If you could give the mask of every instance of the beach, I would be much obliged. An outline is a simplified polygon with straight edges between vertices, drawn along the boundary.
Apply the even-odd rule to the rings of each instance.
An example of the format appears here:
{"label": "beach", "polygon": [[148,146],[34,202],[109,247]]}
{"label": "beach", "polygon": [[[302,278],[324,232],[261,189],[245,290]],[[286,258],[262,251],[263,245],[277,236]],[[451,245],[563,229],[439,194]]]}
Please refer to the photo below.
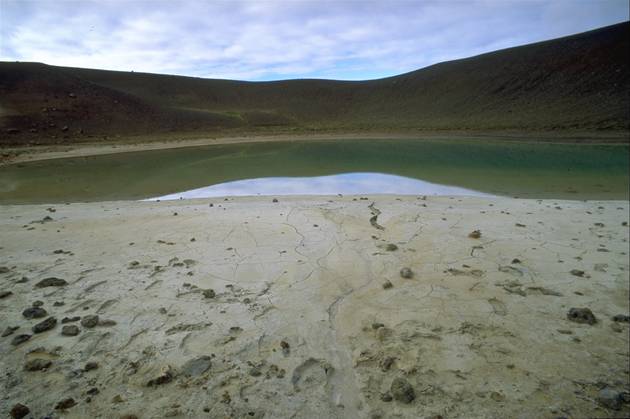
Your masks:
{"label": "beach", "polygon": [[252,417],[257,418],[453,418],[628,417],[628,375],[629,251],[628,201],[575,201],[477,197],[369,196],[313,196],[220,198],[153,202],[128,201],[46,205],[5,205],[0,207],[0,329],[1,411],[5,414],[21,404],[33,415],[72,418]]}

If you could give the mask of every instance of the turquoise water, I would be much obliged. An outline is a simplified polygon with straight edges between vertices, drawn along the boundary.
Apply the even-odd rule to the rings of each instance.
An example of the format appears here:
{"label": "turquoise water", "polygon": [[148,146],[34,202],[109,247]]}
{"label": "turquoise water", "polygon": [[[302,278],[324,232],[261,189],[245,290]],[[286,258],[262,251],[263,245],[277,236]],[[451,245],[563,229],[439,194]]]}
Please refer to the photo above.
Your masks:
{"label": "turquoise water", "polygon": [[[342,140],[338,141],[316,141],[233,144],[114,154],[89,157],[58,159],[5,166],[0,168],[0,203],[47,203],[152,198],[237,181],[266,178],[306,178],[355,173],[392,175],[494,195],[562,199],[628,199],[629,175],[629,147],[625,145],[590,145],[501,142],[402,140]],[[384,183],[379,193],[391,193],[393,188]],[[418,194],[417,190],[410,188],[409,193]],[[394,180],[390,186],[399,184]]]}

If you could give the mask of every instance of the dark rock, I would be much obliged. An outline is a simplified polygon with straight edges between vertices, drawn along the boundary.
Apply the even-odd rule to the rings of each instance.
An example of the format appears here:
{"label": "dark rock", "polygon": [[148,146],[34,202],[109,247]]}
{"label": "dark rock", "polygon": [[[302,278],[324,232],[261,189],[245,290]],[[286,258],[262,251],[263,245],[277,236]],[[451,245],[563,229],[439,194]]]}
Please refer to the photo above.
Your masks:
{"label": "dark rock", "polygon": [[32,327],[32,331],[35,333],[40,333],[53,329],[56,325],[58,320],[54,317],[50,317],[45,320],[39,323]]}
{"label": "dark rock", "polygon": [[154,387],[152,386],[162,385],[171,382],[174,377],[174,373],[172,369],[169,366],[167,369],[162,372],[162,374],[155,378],[148,381],[147,384],[148,387]]}
{"label": "dark rock", "polygon": [[254,377],[257,377],[262,375],[262,372],[260,367],[259,366],[255,366],[250,369],[249,374]]}
{"label": "dark rock", "polygon": [[95,395],[100,393],[99,389],[95,387],[93,387],[86,391],[86,394],[91,395]]}
{"label": "dark rock", "polygon": [[620,322],[629,323],[630,321],[630,316],[621,314],[619,314],[612,317],[612,320],[616,322]]}
{"label": "dark rock", "polygon": [[40,307],[29,307],[22,312],[22,314],[25,318],[30,319],[40,318],[44,317],[48,314],[46,310]]}
{"label": "dark rock", "polygon": [[280,344],[281,348],[284,355],[287,356],[290,354],[290,344],[284,340],[280,342]]}
{"label": "dark rock", "polygon": [[567,314],[568,320],[579,323],[585,323],[591,325],[597,323],[597,319],[590,309],[586,308],[571,308]]}
{"label": "dark rock", "polygon": [[571,274],[578,277],[584,277],[585,273],[584,271],[576,269],[574,269],[570,271]]}
{"label": "dark rock", "polygon": [[82,318],[79,316],[75,316],[70,318],[68,317],[64,317],[61,321],[62,324],[79,321]]}
{"label": "dark rock", "polygon": [[400,276],[403,278],[409,279],[413,278],[414,274],[413,272],[410,268],[406,267],[400,270]]}
{"label": "dark rock", "polygon": [[99,319],[98,315],[88,315],[84,317],[81,320],[80,324],[84,327],[89,328],[93,328],[97,326],[99,321]]}
{"label": "dark rock", "polygon": [[396,359],[395,357],[385,357],[379,364],[382,371],[386,371],[390,370]]}
{"label": "dark rock", "polygon": [[0,274],[10,273],[10,269],[8,267],[4,266],[0,266]]}
{"label": "dark rock", "polygon": [[62,301],[55,301],[53,304],[54,307],[58,307],[63,306],[66,304]]}
{"label": "dark rock", "polygon": [[5,337],[10,335],[14,333],[15,331],[19,329],[19,326],[8,326],[4,331],[1,336],[1,337]]}
{"label": "dark rock", "polygon": [[381,401],[386,402],[390,402],[394,399],[393,398],[391,394],[392,393],[386,392],[388,393],[382,393],[380,397]]}
{"label": "dark rock", "polygon": [[116,321],[109,319],[102,319],[104,320],[99,320],[98,325],[100,326],[107,327],[111,327],[116,325],[117,323]]}
{"label": "dark rock", "polygon": [[15,128],[8,128],[4,131],[9,134],[17,134],[21,131],[19,129]]}
{"label": "dark rock", "polygon": [[30,409],[26,406],[19,403],[18,403],[13,406],[13,407],[10,412],[10,414],[11,418],[16,419],[21,419],[28,415],[30,413]]}
{"label": "dark rock", "polygon": [[49,360],[38,358],[27,361],[25,364],[23,368],[27,371],[40,371],[46,369],[52,365],[52,362]]}
{"label": "dark rock", "polygon": [[377,330],[377,329],[385,327],[386,326],[382,323],[378,322],[375,322],[371,324],[372,329]]}
{"label": "dark rock", "polygon": [[394,399],[400,402],[407,404],[411,403],[415,398],[415,393],[413,388],[406,379],[402,378],[395,378],[392,383],[390,389],[392,395]]}
{"label": "dark rock", "polygon": [[275,198],[271,201],[274,203],[277,203],[278,201],[279,200]]}
{"label": "dark rock", "polygon": [[386,251],[394,251],[398,250],[398,246],[396,244],[390,243],[386,245],[385,248]]}
{"label": "dark rock", "polygon": [[21,335],[16,335],[13,339],[11,343],[14,347],[15,346],[19,345],[29,340],[32,336],[33,335],[23,334],[19,334]]}
{"label": "dark rock", "polygon": [[182,374],[186,376],[192,377],[196,377],[201,375],[207,371],[211,366],[211,356],[202,356],[197,358],[189,360],[185,363],[182,368]]}
{"label": "dark rock", "polygon": [[89,371],[91,370],[98,369],[99,366],[97,362],[92,361],[85,364],[84,371]]}
{"label": "dark rock", "polygon": [[13,293],[10,291],[0,291],[0,299],[3,299],[12,295]]}
{"label": "dark rock", "polygon": [[66,325],[62,327],[61,334],[65,336],[75,336],[79,334],[80,330],[78,326],[74,325]]}
{"label": "dark rock", "polygon": [[521,262],[521,260],[517,258],[515,258],[510,262],[513,264],[520,264]]}
{"label": "dark rock", "polygon": [[620,410],[622,406],[624,400],[623,393],[614,390],[607,387],[601,390],[600,390],[596,399],[599,404],[609,409],[616,410]]}
{"label": "dark rock", "polygon": [[482,235],[480,230],[475,230],[470,233],[469,233],[468,237],[470,238],[477,239],[481,238]]}
{"label": "dark rock", "polygon": [[54,277],[50,277],[42,280],[35,285],[36,287],[41,288],[55,286],[64,286],[68,284],[66,280],[59,278]]}
{"label": "dark rock", "polygon": [[393,287],[393,283],[392,285],[391,281],[387,280],[382,284],[383,289],[389,289]]}
{"label": "dark rock", "polygon": [[32,303],[32,307],[40,307],[44,305],[44,302],[40,300],[37,300]]}
{"label": "dark rock", "polygon": [[207,290],[203,290],[203,296],[208,299],[215,298],[216,294],[214,290],[212,289],[205,289]]}
{"label": "dark rock", "polygon": [[76,405],[77,404],[73,398],[67,398],[55,404],[55,409],[58,410],[63,410],[68,409]]}

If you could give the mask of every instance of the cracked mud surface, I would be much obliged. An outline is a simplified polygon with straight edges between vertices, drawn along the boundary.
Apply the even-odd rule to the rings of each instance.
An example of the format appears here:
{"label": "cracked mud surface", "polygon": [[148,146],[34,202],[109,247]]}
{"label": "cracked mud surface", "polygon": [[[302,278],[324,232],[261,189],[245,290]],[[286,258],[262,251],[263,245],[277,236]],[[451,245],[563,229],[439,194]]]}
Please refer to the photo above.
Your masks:
{"label": "cracked mud surface", "polygon": [[[120,202],[56,205],[54,214],[43,205],[0,207],[0,333],[0,413],[5,416],[18,403],[28,407],[33,417],[114,418],[128,414],[143,418],[181,417],[328,418],[454,418],[627,417],[630,409],[623,392],[628,392],[628,323],[611,319],[629,313],[627,201],[592,202],[471,198],[375,197],[357,200],[352,197],[282,197],[274,204],[269,197],[159,202]],[[596,324],[578,323],[567,318],[570,308],[589,308],[597,319]],[[410,384],[414,398],[393,394],[393,381]],[[49,330],[34,334],[31,327],[51,316],[58,322]],[[30,319],[21,314],[31,306],[46,310],[46,317]],[[63,278],[68,284],[39,288],[34,285],[47,278]],[[77,335],[61,335],[64,325],[77,325]],[[410,279],[399,275],[403,266],[414,271]],[[467,236],[475,229],[482,233],[478,240]],[[51,216],[45,223],[30,223]]]}

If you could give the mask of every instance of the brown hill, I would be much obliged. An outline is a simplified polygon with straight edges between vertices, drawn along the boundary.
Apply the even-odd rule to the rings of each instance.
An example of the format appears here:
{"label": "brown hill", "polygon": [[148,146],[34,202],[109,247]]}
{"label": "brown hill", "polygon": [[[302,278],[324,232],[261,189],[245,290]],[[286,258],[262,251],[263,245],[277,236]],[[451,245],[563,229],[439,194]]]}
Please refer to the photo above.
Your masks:
{"label": "brown hill", "polygon": [[70,142],[138,135],[202,135],[228,131],[312,131],[325,130],[348,131],[375,130],[517,130],[522,131],[581,130],[623,131],[630,129],[630,76],[629,71],[630,23],[626,22],[596,30],[549,41],[502,50],[465,59],[446,62],[390,78],[355,82],[326,80],[292,80],[268,82],[246,82],[139,73],[58,67],[37,63],[0,62],[0,144]]}

